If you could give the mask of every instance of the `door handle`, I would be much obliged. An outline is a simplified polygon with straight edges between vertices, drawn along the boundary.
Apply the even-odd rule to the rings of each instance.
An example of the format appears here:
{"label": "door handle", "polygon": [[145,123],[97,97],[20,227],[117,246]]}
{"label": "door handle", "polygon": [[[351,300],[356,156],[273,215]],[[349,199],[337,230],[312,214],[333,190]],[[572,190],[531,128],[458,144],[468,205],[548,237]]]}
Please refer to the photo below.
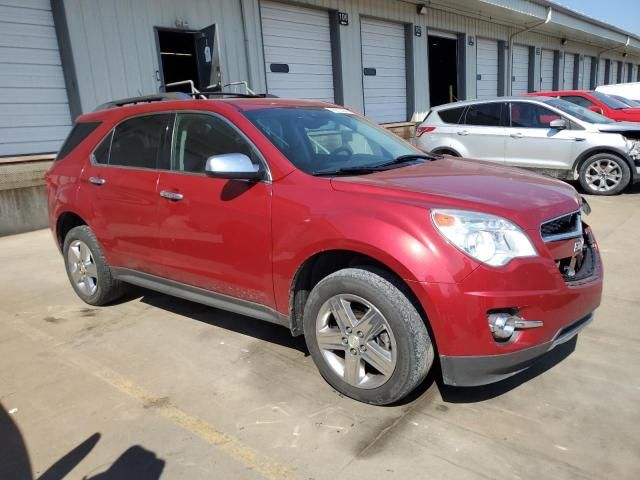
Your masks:
{"label": "door handle", "polygon": [[469,135],[469,131],[465,130],[462,130],[457,132],[458,135],[465,136]]}
{"label": "door handle", "polygon": [[574,141],[584,141],[587,139],[584,137],[576,137],[575,136]]}
{"label": "door handle", "polygon": [[519,132],[518,133],[514,133],[510,134],[510,137],[513,138],[522,138],[523,136],[523,134]]}
{"label": "door handle", "polygon": [[164,190],[160,192],[160,196],[167,199],[174,201],[179,201],[183,199],[185,197],[181,194],[176,192],[173,192]]}
{"label": "door handle", "polygon": [[106,181],[105,179],[93,176],[89,178],[89,182],[95,185],[99,185],[98,186],[102,185],[106,183]]}

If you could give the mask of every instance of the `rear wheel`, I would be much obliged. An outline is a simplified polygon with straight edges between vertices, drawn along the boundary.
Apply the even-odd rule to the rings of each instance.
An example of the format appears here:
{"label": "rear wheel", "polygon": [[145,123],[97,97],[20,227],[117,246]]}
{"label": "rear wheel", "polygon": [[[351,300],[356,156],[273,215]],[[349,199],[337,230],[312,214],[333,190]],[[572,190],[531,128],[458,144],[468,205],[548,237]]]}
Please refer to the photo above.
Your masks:
{"label": "rear wheel", "polygon": [[597,195],[615,195],[620,193],[627,187],[631,180],[631,172],[629,167],[625,160],[614,154],[608,153],[601,153],[589,157],[581,166],[579,172],[579,180],[582,187],[587,193]]}
{"label": "rear wheel", "polygon": [[73,288],[78,296],[85,302],[91,305],[98,306],[108,303],[120,297],[124,290],[122,283],[114,278],[96,238],[89,226],[83,225],[71,229],[66,236],[63,247],[63,252],[67,274]]}
{"label": "rear wheel", "polygon": [[330,275],[318,283],[311,293],[304,313],[304,330],[307,346],[322,376],[338,391],[352,398],[368,403],[382,405],[398,401],[412,391],[426,376],[433,362],[433,347],[423,319],[395,281],[383,272],[361,268],[348,268]]}

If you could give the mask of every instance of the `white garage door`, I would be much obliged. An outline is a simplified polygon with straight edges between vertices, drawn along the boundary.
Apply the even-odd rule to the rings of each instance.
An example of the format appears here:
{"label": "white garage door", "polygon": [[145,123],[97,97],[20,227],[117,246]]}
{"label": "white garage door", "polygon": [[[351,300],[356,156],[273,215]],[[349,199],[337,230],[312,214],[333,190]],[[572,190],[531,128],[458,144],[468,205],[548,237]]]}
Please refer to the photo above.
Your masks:
{"label": "white garage door", "polygon": [[592,66],[593,62],[591,56],[585,56],[583,60],[582,84],[581,88],[586,89],[591,89],[591,82]]}
{"label": "white garage door", "polygon": [[610,63],[610,74],[608,83],[610,84],[614,84],[618,83],[617,78],[618,66],[618,62],[613,60]]}
{"label": "white garage door", "polygon": [[574,82],[575,60],[575,54],[565,53],[564,56],[564,64],[563,75],[564,79],[563,88],[566,90],[570,90],[574,89]]}
{"label": "white garage door", "polygon": [[517,95],[529,92],[529,48],[521,45],[513,45],[513,51],[512,64],[513,68],[512,77],[512,94]]}
{"label": "white garage door", "polygon": [[481,99],[486,98],[492,98],[498,96],[498,44],[496,40],[477,38],[477,59],[476,63],[477,67],[477,98]]}
{"label": "white garage door", "polygon": [[404,25],[371,19],[361,19],[361,37],[362,51],[364,103],[365,115],[380,123],[402,122],[407,120],[406,79],[405,32]]}
{"label": "white garage door", "polygon": [[268,93],[281,97],[309,99],[334,102],[333,73],[329,16],[327,11],[298,7],[264,0],[261,4],[261,15],[267,86]]}
{"label": "white garage door", "polygon": [[553,77],[554,55],[553,51],[544,49],[541,52],[541,65],[540,70],[541,80],[541,84],[540,91],[548,91],[553,90]]}
{"label": "white garage door", "polygon": [[604,85],[605,83],[605,77],[606,63],[605,59],[600,59],[599,63],[598,64],[597,81],[597,85]]}
{"label": "white garage door", "polygon": [[66,90],[51,9],[51,2],[47,0],[33,0],[29,2],[6,1],[0,0],[0,105],[0,109],[8,114],[0,114],[0,156],[8,156],[41,153],[52,153],[58,150],[70,129],[71,121]]}

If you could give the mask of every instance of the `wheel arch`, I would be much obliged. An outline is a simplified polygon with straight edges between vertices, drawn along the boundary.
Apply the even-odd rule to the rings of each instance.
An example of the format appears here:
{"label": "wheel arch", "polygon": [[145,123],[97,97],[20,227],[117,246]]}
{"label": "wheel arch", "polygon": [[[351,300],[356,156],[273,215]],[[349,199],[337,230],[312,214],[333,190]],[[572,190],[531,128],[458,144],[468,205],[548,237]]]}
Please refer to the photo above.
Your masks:
{"label": "wheel arch", "polygon": [[598,146],[589,149],[581,153],[575,161],[572,167],[572,171],[577,176],[583,164],[591,157],[598,154],[612,154],[624,160],[630,168],[632,179],[637,175],[634,163],[623,151],[613,147],[607,147]]}
{"label": "wheel arch", "polygon": [[453,148],[449,147],[440,147],[433,150],[432,153],[437,154],[445,154],[457,157],[462,157],[462,155],[457,151]]}
{"label": "wheel arch", "polygon": [[333,249],[317,252],[309,257],[299,266],[292,279],[289,291],[289,314],[291,330],[294,335],[299,335],[303,333],[302,318],[309,295],[314,286],[329,275],[345,268],[367,267],[374,271],[378,271],[389,281],[404,293],[422,317],[437,352],[437,342],[426,312],[411,284],[414,282],[403,279],[407,275],[402,275],[385,261],[363,252],[353,249]]}
{"label": "wheel arch", "polygon": [[65,238],[68,232],[73,228],[83,225],[89,225],[78,213],[71,211],[65,211],[58,215],[55,225],[55,236],[59,249],[62,250]]}

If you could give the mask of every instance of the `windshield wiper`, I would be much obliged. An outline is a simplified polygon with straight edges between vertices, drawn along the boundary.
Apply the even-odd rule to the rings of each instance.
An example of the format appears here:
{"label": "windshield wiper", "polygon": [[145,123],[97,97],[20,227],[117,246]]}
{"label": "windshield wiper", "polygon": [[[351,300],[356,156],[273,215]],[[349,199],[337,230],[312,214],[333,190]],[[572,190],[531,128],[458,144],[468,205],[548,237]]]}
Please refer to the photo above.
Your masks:
{"label": "windshield wiper", "polygon": [[418,159],[431,160],[435,160],[442,157],[424,153],[426,154],[412,154],[402,155],[397,157],[390,161],[380,164],[379,164],[374,167],[382,168],[400,164],[408,162],[414,160]]}
{"label": "windshield wiper", "polygon": [[391,167],[415,160],[434,160],[440,158],[440,156],[425,154],[409,154],[399,156],[390,161],[381,164],[368,166],[366,165],[360,166],[344,167],[336,169],[326,170],[321,170],[312,172],[313,176],[332,175],[365,174],[389,170]]}

